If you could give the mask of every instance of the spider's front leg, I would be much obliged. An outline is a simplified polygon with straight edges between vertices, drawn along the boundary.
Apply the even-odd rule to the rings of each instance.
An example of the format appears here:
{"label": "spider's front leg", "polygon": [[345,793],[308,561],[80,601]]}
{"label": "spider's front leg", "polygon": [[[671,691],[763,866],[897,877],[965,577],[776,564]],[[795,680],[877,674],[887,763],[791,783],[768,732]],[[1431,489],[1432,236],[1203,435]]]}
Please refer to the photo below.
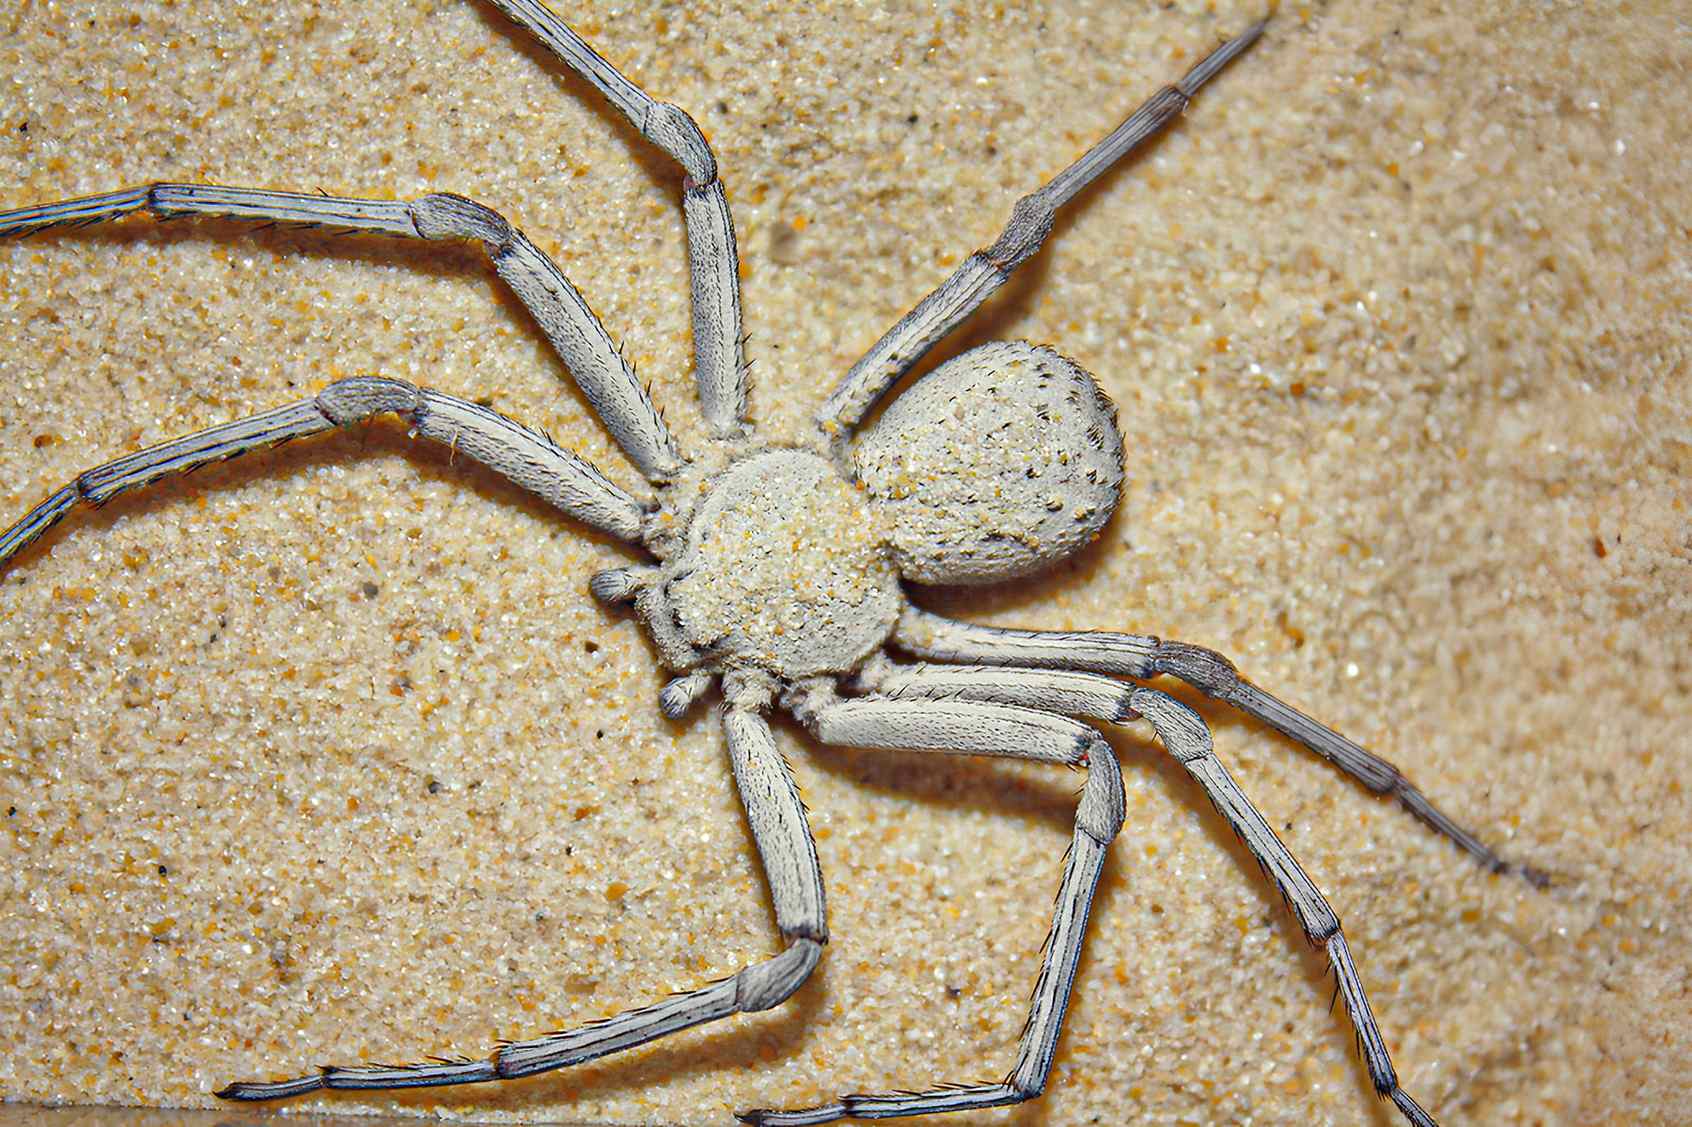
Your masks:
{"label": "spider's front leg", "polygon": [[666,481],[684,462],[665,424],[633,371],[582,296],[554,261],[502,216],[476,201],[446,193],[433,193],[408,202],[187,183],[156,183],[120,191],[0,212],[0,238],[20,237],[65,226],[81,226],[116,221],[144,211],[163,219],[209,217],[326,227],[413,239],[474,241],[482,246],[499,277],[525,305],[612,436],[648,480]]}
{"label": "spider's front leg", "polygon": [[1115,755],[1097,731],[1076,721],[1026,709],[957,701],[911,702],[885,698],[840,699],[819,688],[795,695],[794,712],[821,741],[837,745],[1021,758],[1088,768],[1088,778],[1077,809],[1072,842],[1065,860],[1050,933],[1014,1067],[1002,1082],[953,1085],[919,1091],[845,1095],[831,1103],[800,1110],[751,1110],[738,1115],[744,1123],[783,1127],[826,1123],[843,1118],[889,1118],[995,1107],[1023,1102],[1041,1094],[1047,1083],[1080,956],[1091,904],[1108,847],[1124,820],[1124,791]]}
{"label": "spider's front leg", "polygon": [[0,535],[0,567],[42,536],[79,504],[99,506],[128,491],[143,488],[167,476],[188,473],[203,466],[391,413],[406,419],[413,435],[437,441],[487,466],[575,518],[631,543],[638,541],[647,504],[611,483],[591,463],[557,446],[549,437],[481,405],[403,381],[377,377],[354,377],[333,382],[312,398],[177,438],[113,460],[86,471],[48,497]]}
{"label": "spider's front leg", "polygon": [[397,1066],[325,1067],[315,1075],[275,1082],[237,1082],[216,1093],[231,1100],[256,1101],[295,1096],[322,1089],[386,1090],[506,1080],[579,1064],[735,1013],[763,1011],[784,1002],[809,977],[827,940],[824,893],[812,835],[796,786],[761,713],[770,698],[770,686],[761,678],[731,674],[724,682],[724,724],[735,779],[765,871],[779,929],[788,946],[783,952],[709,985],[581,1027],[503,1045],[487,1059],[436,1060]]}
{"label": "spider's front leg", "polygon": [[688,245],[696,383],[705,420],[715,438],[736,438],[746,431],[747,380],[736,238],[725,188],[711,147],[694,120],[680,107],[655,100],[611,64],[539,0],[491,0],[495,6],[596,89],[650,142],[672,159],[683,171],[683,203]]}

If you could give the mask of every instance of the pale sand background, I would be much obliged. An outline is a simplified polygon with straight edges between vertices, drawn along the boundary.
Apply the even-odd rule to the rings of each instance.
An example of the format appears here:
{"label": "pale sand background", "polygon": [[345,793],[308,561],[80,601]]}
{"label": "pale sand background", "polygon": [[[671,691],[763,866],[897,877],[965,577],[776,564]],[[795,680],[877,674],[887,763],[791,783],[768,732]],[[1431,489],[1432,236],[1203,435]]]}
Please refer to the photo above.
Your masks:
{"label": "pale sand background", "polygon": [[[1052,578],[928,603],[1006,625],[1139,628],[1219,647],[1265,684],[1393,758],[1461,819],[1557,876],[1548,894],[1496,877],[1272,733],[1207,704],[1220,750],[1341,911],[1407,1087],[1452,1125],[1692,1121],[1689,981],[1692,556],[1686,502],[1692,464],[1689,26],[1665,1],[1588,13],[1583,3],[1291,6],[1168,138],[1078,202],[1037,259],[969,334],[1053,342],[1097,373],[1120,405],[1134,470],[1125,508],[1096,549]],[[709,711],[670,725],[654,709],[662,677],[637,626],[589,601],[588,574],[636,558],[387,425],[255,457],[70,520],[0,579],[4,914],[0,934],[0,1085],[11,1099],[207,1106],[210,1087],[329,1061],[413,1059],[574,1024],[724,974],[776,948],[765,900]],[[25,4],[0,15],[0,207],[171,177],[391,196],[457,189],[503,209],[558,257],[640,365],[684,441],[694,434],[678,177],[601,103],[478,4]],[[640,83],[694,110],[721,157],[740,228],[759,422],[786,436],[878,332],[1000,226],[1011,205],[1257,7],[1107,3],[902,12],[576,5],[578,27]],[[522,312],[469,249],[142,220],[0,248],[0,503],[15,516],[81,468],[144,444],[298,397],[340,374],[386,372],[494,403],[632,480]],[[721,1124],[733,1106],[807,1103],[842,1090],[997,1077],[1009,1068],[1071,814],[1074,777],[975,762],[825,751],[782,729],[815,818],[836,937],[817,977],[786,1007],[528,1083],[319,1105],[508,1119]],[[980,1123],[1396,1123],[1372,1101],[1318,960],[1201,794],[1133,729],[1121,736],[1131,817],[1109,868],[1049,1096]]]}

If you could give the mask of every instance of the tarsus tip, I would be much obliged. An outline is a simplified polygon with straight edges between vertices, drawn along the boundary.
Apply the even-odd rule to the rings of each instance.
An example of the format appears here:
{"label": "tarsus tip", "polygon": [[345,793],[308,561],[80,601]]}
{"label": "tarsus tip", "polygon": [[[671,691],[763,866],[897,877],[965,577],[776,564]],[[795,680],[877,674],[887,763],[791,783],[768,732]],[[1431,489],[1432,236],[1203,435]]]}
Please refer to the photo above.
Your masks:
{"label": "tarsus tip", "polygon": [[1223,43],[1198,62],[1177,85],[1178,90],[1189,97],[1259,39],[1272,16],[1267,14],[1242,32]]}

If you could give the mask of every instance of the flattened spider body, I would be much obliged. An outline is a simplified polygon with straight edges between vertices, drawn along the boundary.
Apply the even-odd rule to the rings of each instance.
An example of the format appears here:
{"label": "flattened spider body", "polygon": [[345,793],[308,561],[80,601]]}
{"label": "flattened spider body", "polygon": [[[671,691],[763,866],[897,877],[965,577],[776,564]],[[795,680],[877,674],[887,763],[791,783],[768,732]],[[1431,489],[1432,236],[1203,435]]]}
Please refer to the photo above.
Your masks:
{"label": "flattened spider body", "polygon": [[1052,350],[1020,343],[991,343],[961,354],[924,376],[863,433],[841,466],[819,439],[810,449],[728,448],[726,467],[708,477],[689,473],[662,491],[643,540],[664,563],[600,574],[593,588],[609,601],[632,601],[668,667],[678,672],[762,671],[786,687],[808,677],[853,674],[887,643],[906,604],[899,578],[927,584],[987,583],[1030,574],[1072,554],[1097,535],[1119,502],[1124,469],[1113,407],[1089,374]]}
{"label": "flattened spider body", "polygon": [[[634,602],[666,665],[677,672],[759,670],[784,681],[851,672],[887,641],[904,605],[881,514],[821,454],[805,449],[758,449],[742,455],[705,482],[670,556],[658,567],[634,573]],[[667,524],[669,513],[661,508],[656,523]]]}
{"label": "flattened spider body", "polygon": [[[1215,756],[1203,717],[1164,693],[1132,682],[1170,675],[1267,723],[1407,809],[1496,871],[1508,866],[1430,802],[1390,764],[1242,679],[1220,654],[1144,635],[1000,630],[947,620],[910,605],[902,584],[984,584],[1032,574],[1074,554],[1104,528],[1120,500],[1124,458],[1111,404],[1083,369],[1046,347],[996,342],[964,352],[920,378],[869,424],[873,410],[909,371],[1040,249],[1058,208],[1179,114],[1197,90],[1259,37],[1262,23],[1215,49],[1063,172],[1016,203],[1005,229],[883,335],[828,394],[807,445],[760,445],[747,417],[737,254],[727,195],[705,137],[683,110],[650,99],[537,0],[492,2],[592,86],[683,171],[698,392],[710,439],[691,461],[677,446],[646,391],[565,273],[507,220],[476,201],[443,193],[396,201],[190,184],[157,184],[0,213],[0,237],[148,213],[319,224],[398,237],[476,242],[546,336],[614,439],[653,488],[632,494],[544,435],[478,404],[392,378],[340,379],[313,397],[124,456],[79,475],[0,535],[1,566],[75,509],[218,460],[388,414],[405,419],[411,433],[488,466],[580,522],[650,552],[657,561],[598,573],[590,587],[601,600],[632,603],[674,679],[661,693],[662,710],[677,716],[720,680],[727,750],[786,949],[727,978],[587,1026],[505,1044],[486,1059],[324,1069],[292,1080],[235,1083],[216,1094],[237,1101],[275,1099],[326,1089],[393,1089],[495,1081],[574,1065],[710,1021],[778,1005],[807,979],[829,938],[823,884],[805,807],[764,716],[779,704],[827,744],[1028,759],[1086,770],[1041,967],[1013,1069],[1001,1082],[844,1097],[809,1109],[742,1113],[747,1122],[796,1125],[983,1108],[1025,1101],[1045,1089],[1106,852],[1123,821],[1124,793],[1114,752],[1091,722],[1144,720],[1230,823],[1286,899],[1308,939],[1327,953],[1373,1085],[1414,1125],[1434,1122],[1399,1085],[1338,920],[1323,896]],[[888,650],[927,659],[930,664],[896,664]]]}

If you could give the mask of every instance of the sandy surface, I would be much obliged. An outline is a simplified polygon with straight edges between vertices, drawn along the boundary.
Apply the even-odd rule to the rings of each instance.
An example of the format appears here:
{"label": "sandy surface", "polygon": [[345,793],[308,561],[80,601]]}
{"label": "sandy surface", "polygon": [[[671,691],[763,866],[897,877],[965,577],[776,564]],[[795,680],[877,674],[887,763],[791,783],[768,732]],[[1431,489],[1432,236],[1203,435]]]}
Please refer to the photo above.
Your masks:
{"label": "sandy surface", "polygon": [[[1555,876],[1549,892],[1495,876],[1269,731],[1207,704],[1220,752],[1336,903],[1407,1087],[1448,1125],[1692,1122],[1689,966],[1692,560],[1686,481],[1692,470],[1689,27],[1664,0],[1588,15],[1585,4],[1293,5],[1169,136],[1075,203],[1044,252],[953,346],[998,336],[1052,343],[1096,373],[1121,408],[1133,475],[1124,510],[1081,560],[1044,579],[924,603],[999,624],[1142,629],[1221,648],[1260,681],[1390,757],[1460,819]],[[21,1101],[208,1106],[211,1087],[329,1061],[408,1060],[571,1025],[728,973],[777,945],[710,711],[670,724],[654,707],[663,678],[637,625],[591,603],[587,575],[637,557],[387,424],[256,456],[71,519],[0,577],[0,1091]],[[171,178],[393,197],[455,189],[502,209],[558,258],[638,362],[683,443],[695,434],[678,177],[616,117],[479,4],[139,3],[25,3],[0,16],[0,207]],[[758,421],[770,436],[795,435],[838,372],[1009,214],[1009,206],[1255,10],[1250,4],[1096,4],[774,14],[731,6],[576,5],[578,27],[640,83],[696,112],[724,167],[740,231]],[[17,515],[82,468],[148,443],[302,396],[341,374],[390,373],[495,404],[634,483],[533,327],[473,250],[145,219],[0,246],[0,504]],[[816,977],[788,1005],[577,1070],[503,1087],[322,1101],[317,1109],[604,1123],[724,1123],[733,1107],[807,1103],[843,1090],[997,1078],[1009,1068],[1072,810],[1073,777],[991,764],[826,750],[782,727],[818,831],[835,938]],[[1320,963],[1201,794],[1135,727],[1121,734],[1130,820],[1112,857],[1048,1096],[979,1123],[1395,1123],[1368,1091]]]}

